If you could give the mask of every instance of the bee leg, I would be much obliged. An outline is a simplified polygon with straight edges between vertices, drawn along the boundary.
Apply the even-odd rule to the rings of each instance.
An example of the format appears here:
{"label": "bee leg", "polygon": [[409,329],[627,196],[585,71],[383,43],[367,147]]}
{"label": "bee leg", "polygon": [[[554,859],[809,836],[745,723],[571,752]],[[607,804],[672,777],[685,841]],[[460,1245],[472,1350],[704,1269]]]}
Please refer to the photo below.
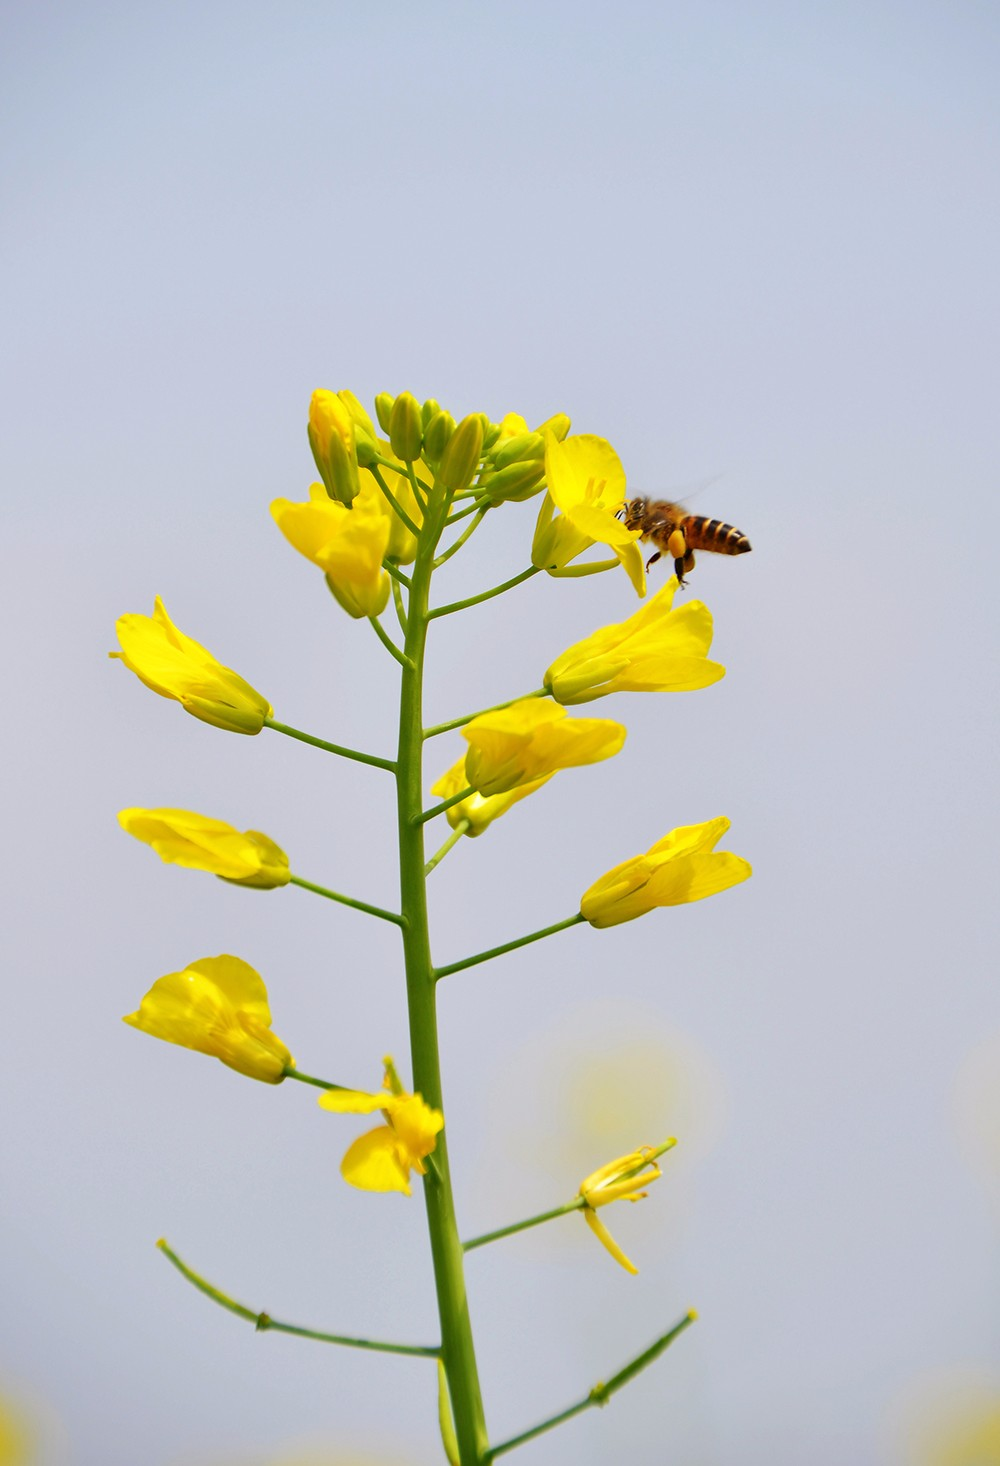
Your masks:
{"label": "bee leg", "polygon": [[652,565],[656,563],[661,557],[661,552],[658,551],[652,555],[646,563],[645,568],[646,572],[648,573]]}
{"label": "bee leg", "polygon": [[684,578],[685,562],[686,557],[682,557],[674,560],[674,570],[678,583],[678,587],[683,587],[687,584]]}

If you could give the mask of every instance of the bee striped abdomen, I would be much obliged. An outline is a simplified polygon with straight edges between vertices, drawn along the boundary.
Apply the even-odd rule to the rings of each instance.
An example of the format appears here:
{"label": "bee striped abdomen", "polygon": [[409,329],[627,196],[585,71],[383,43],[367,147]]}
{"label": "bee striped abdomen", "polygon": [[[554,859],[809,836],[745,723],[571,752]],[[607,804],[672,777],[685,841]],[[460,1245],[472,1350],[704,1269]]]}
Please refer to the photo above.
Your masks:
{"label": "bee striped abdomen", "polygon": [[728,555],[742,554],[752,550],[746,534],[733,526],[718,520],[699,515],[687,515],[679,526],[690,550],[703,550]]}

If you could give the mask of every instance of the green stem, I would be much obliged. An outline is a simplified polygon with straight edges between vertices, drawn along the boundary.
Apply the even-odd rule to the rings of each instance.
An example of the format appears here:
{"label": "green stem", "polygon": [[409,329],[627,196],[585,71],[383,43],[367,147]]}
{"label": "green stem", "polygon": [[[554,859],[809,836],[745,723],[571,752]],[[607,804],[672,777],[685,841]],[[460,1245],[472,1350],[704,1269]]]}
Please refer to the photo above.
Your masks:
{"label": "green stem", "polygon": [[[403,653],[387,634],[376,616],[369,616],[369,620],[379,639],[401,667],[406,665],[406,660]],[[405,635],[405,625],[403,629]]]}
{"label": "green stem", "polygon": [[[483,507],[490,507],[490,502],[487,495],[481,499],[477,497],[472,502],[462,509],[450,514],[445,522],[445,527],[449,527],[467,516],[476,512]],[[462,498],[462,494],[456,494],[454,498]]]}
{"label": "green stem", "polygon": [[403,572],[399,568],[395,561],[387,558],[382,561],[383,567],[393,580],[409,589],[411,584],[410,578]]}
{"label": "green stem", "polygon": [[664,1352],[675,1339],[698,1317],[694,1311],[690,1311],[674,1326],[609,1380],[595,1385],[582,1400],[525,1431],[493,1447],[486,1457],[487,1464],[494,1461],[497,1457],[534,1438],[593,1406],[602,1407],[607,1404],[612,1396]]}
{"label": "green stem", "polygon": [[391,912],[382,908],[336,892],[293,875],[288,879],[290,883],[344,905],[390,922],[401,927],[405,927],[406,921],[405,916]]}
{"label": "green stem", "polygon": [[[443,1103],[436,1012],[435,981],[430,949],[422,821],[422,674],[428,624],[428,601],[433,559],[448,501],[437,489],[431,495],[413,570],[405,650],[410,665],[402,671],[397,769],[397,791],[401,908],[406,918],[403,936],[414,1088],[430,1106],[447,1111]],[[442,1335],[441,1355],[446,1372],[461,1466],[480,1466],[489,1449],[464,1278],[463,1257],[457,1226],[448,1158],[447,1127],[438,1137],[434,1154],[435,1168],[425,1176],[423,1185]]]}
{"label": "green stem", "polygon": [[486,713],[502,710],[512,706],[517,702],[549,695],[548,689],[543,687],[533,691],[508,700],[429,728],[425,729],[423,733],[424,740],[453,730],[463,726],[473,719]]}
{"label": "green stem", "polygon": [[585,920],[581,913],[576,914],[548,927],[449,965],[434,969],[435,981],[469,967],[476,965],[566,929]]}
{"label": "green stem", "polygon": [[568,1214],[573,1211],[581,1209],[587,1204],[582,1195],[578,1195],[569,1202],[548,1211],[465,1241],[462,1245],[465,1253],[487,1244]]}
{"label": "green stem", "polygon": [[387,484],[377,464],[372,464],[371,471],[383,494],[397,515],[406,527],[415,537],[419,537],[420,531],[418,527],[404,509]]}
{"label": "green stem", "polygon": [[468,830],[471,826],[471,821],[462,818],[438,851],[426,862],[424,870],[425,878],[434,869]]}
{"label": "green stem", "polygon": [[423,824],[455,805],[463,801],[477,792],[473,785],[467,787],[434,806],[422,812],[414,818],[414,823]]}
{"label": "green stem", "polygon": [[350,1088],[307,1075],[293,1065],[285,1067],[284,1072],[285,1078],[291,1079],[329,1091],[338,1091]]}
{"label": "green stem", "polygon": [[323,740],[268,717],[264,719],[264,726],[302,742],[349,759],[395,773],[396,765],[393,761],[374,756]]}
{"label": "green stem", "polygon": [[391,589],[394,608],[400,628],[405,639],[407,620],[406,610],[403,601],[401,585],[394,579],[391,584]]}
{"label": "green stem", "polygon": [[437,569],[461,549],[478,527],[487,511],[484,506],[459,537],[440,555],[436,559],[434,563]]}
{"label": "green stem", "polygon": [[435,619],[480,604],[517,586],[540,572],[540,567],[531,566],[524,571],[492,589],[463,600],[436,608],[429,612],[429,619]]}
{"label": "green stem", "polygon": [[173,1265],[193,1286],[222,1307],[242,1318],[255,1324],[257,1331],[273,1330],[314,1340],[372,1351],[435,1358],[440,1357],[441,1350],[434,1346],[408,1345],[333,1334],[288,1324],[274,1319],[265,1312],[256,1312],[235,1301],[195,1272],[179,1258],[163,1238],[155,1244]]}

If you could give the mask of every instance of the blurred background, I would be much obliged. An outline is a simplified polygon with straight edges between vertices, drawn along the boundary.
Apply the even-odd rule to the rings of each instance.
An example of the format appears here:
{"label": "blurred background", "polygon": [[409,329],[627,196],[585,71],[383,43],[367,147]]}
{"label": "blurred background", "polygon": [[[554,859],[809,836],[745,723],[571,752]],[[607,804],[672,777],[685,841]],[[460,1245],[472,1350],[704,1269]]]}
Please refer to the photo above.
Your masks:
{"label": "blurred background", "polygon": [[[121,1025],[155,978],[204,955],[235,951],[264,974],[278,1031],[307,1072],[374,1087],[385,1051],[409,1072],[399,950],[393,929],[295,890],[249,893],[161,862],[117,829],[119,807],[175,805],[270,833],[305,877],[389,906],[395,898],[391,780],[279,737],[229,738],[144,690],[108,653],[116,616],[164,601],[178,624],[270,697],[281,720],[348,745],[392,752],[397,672],[365,624],[350,621],[270,522],[272,497],[303,498],[314,473],[304,433],[311,389],[411,390],[451,408],[542,419],[559,410],[616,445],[634,492],[683,496],[750,535],[752,556],[700,557],[689,590],[712,607],[724,681],[696,695],[609,698],[595,711],[630,728],[621,758],[563,775],[450,856],[431,881],[435,956],[444,963],[565,917],[594,878],[675,826],[726,814],[755,878],[720,898],[601,932],[578,928],[448,980],[440,996],[446,1096],[461,1226],[470,1235],[560,1203],[594,1167],[641,1143],[680,1136],[648,1201],[605,1215],[640,1276],[622,1272],[575,1216],[469,1256],[469,1283],[488,1420],[498,1440],[575,1401],[695,1305],[701,1321],[623,1394],[517,1453],[524,1464],[967,1466],[1000,1460],[1000,1006],[994,960],[998,312],[997,77],[1000,13],[989,3],[366,4],[65,4],[5,5],[2,96],[6,715],[6,959],[0,1392],[34,1461],[109,1466],[427,1466],[440,1460],[432,1366],[256,1333],[194,1292],[153,1248],[157,1237],[246,1305],[313,1328],[431,1342],[436,1320],[421,1201],[350,1190],[337,1165],[362,1123],[322,1113],[304,1086],[267,1087]],[[568,643],[636,608],[618,572],[575,582],[544,578],[433,629],[427,703],[432,723],[526,691]],[[503,507],[441,576],[442,599],[469,594],[526,566],[537,505]],[[464,746],[454,734],[430,744],[429,783]]]}

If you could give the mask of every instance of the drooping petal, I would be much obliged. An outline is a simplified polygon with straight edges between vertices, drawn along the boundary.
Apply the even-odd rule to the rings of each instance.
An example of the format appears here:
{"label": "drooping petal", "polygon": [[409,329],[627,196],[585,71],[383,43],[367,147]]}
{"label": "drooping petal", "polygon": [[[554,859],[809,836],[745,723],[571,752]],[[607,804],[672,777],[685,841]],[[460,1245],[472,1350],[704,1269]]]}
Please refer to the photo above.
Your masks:
{"label": "drooping petal", "polygon": [[364,1134],[354,1141],[348,1149],[341,1163],[341,1174],[348,1183],[360,1189],[378,1192],[400,1192],[409,1196],[411,1192],[408,1169],[402,1158],[398,1139],[391,1126],[385,1125]]}
{"label": "drooping petal", "polygon": [[598,1215],[588,1204],[582,1208],[585,1221],[597,1238],[610,1254],[625,1270],[634,1275],[638,1274],[638,1269],[631,1261],[616,1242]]}

